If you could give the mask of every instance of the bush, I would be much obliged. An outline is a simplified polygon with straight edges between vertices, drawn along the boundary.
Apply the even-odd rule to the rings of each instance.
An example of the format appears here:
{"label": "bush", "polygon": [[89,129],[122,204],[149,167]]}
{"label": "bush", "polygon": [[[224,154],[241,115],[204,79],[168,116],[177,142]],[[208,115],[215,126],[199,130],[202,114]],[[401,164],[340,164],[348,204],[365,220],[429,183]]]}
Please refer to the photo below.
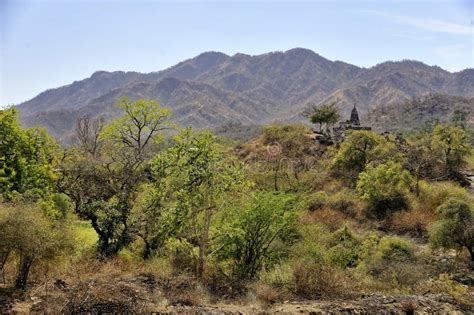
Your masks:
{"label": "bush", "polygon": [[419,237],[421,238],[427,236],[428,232],[428,228],[435,218],[433,213],[420,208],[419,208],[404,212],[398,212],[393,214],[390,219],[387,223],[387,229],[398,234],[407,234],[414,237]]}
{"label": "bush", "polygon": [[293,275],[294,279],[295,293],[299,296],[309,299],[330,298],[350,298],[357,294],[357,290],[356,287],[350,278],[341,270],[325,264],[315,262],[311,263],[301,261],[296,263]]}
{"label": "bush", "polygon": [[328,251],[327,255],[332,264],[343,268],[356,266],[360,257],[359,241],[356,239],[348,229],[346,225],[343,228],[335,232],[333,236],[332,245],[333,245]]}
{"label": "bush", "polygon": [[35,264],[39,262],[45,262],[52,261],[59,257],[65,250],[71,247],[70,239],[65,226],[65,223],[53,220],[45,215],[42,210],[34,205],[27,205],[23,204],[15,206],[0,205],[0,263],[1,261],[0,270],[6,262],[9,256],[18,258],[18,271],[15,286],[19,288],[25,288],[27,283],[31,268]]}
{"label": "bush", "polygon": [[391,162],[375,166],[368,166],[365,172],[360,173],[357,184],[357,191],[362,198],[368,202],[368,214],[379,219],[384,218],[392,213],[403,209],[407,209],[409,205],[406,196],[410,184],[412,180],[411,176],[406,170],[402,170],[401,164]]}
{"label": "bush", "polygon": [[166,255],[171,261],[173,266],[176,270],[183,271],[191,271],[195,269],[198,253],[197,254],[198,249],[194,247],[190,243],[183,239],[170,238],[166,241],[164,250]]}
{"label": "bush", "polygon": [[328,204],[329,207],[342,213],[348,215],[353,216],[356,214],[358,206],[356,202],[356,197],[352,191],[348,190],[342,190],[330,196]]}
{"label": "bush", "polygon": [[327,205],[329,198],[325,192],[321,191],[319,191],[310,197],[308,209],[310,211],[314,211],[323,209]]}
{"label": "bush", "polygon": [[229,225],[221,231],[220,244],[222,249],[219,253],[220,259],[232,261],[232,273],[235,278],[248,280],[255,278],[260,270],[267,268],[278,262],[283,254],[289,250],[288,246],[292,244],[296,236],[295,224],[297,218],[295,209],[297,205],[295,198],[291,195],[268,193],[257,193],[247,200],[243,209],[236,209],[225,218]]}
{"label": "bush", "polygon": [[400,262],[413,261],[415,258],[413,246],[408,242],[402,239],[394,237],[383,237],[380,242],[376,249],[374,256],[374,260],[378,259],[387,262]]}
{"label": "bush", "polygon": [[432,182],[434,183],[421,182],[420,189],[419,203],[419,207],[427,211],[434,213],[439,206],[449,199],[455,199],[467,201],[469,200],[469,196],[466,190],[460,186],[454,183],[450,182]]}
{"label": "bush", "polygon": [[469,251],[472,261],[474,261],[474,214],[470,205],[463,200],[450,199],[437,208],[439,219],[433,227],[430,238],[433,247],[454,248],[460,249],[465,248]]}
{"label": "bush", "polygon": [[408,242],[399,238],[393,237],[384,237],[374,249],[371,255],[366,256],[365,264],[364,266],[367,272],[377,280],[387,285],[398,288],[403,287],[411,287],[425,277],[426,268],[421,264],[417,264],[413,246]]}
{"label": "bush", "polygon": [[272,269],[267,271],[267,270],[263,271],[260,275],[260,281],[264,283],[273,287],[284,288],[289,288],[293,281],[292,266],[288,263],[285,263],[277,265]]}

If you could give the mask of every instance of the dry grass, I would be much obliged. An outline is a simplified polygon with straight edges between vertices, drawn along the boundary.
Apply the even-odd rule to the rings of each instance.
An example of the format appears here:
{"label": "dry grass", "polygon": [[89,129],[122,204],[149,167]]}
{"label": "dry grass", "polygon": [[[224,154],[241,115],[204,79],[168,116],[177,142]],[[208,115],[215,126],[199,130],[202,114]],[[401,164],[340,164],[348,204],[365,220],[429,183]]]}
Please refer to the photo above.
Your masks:
{"label": "dry grass", "polygon": [[427,236],[429,226],[434,222],[436,218],[434,213],[421,208],[417,208],[409,211],[404,211],[398,212],[393,214],[390,219],[386,223],[386,229],[397,234],[407,234],[411,236],[416,237],[422,238]]}
{"label": "dry grass", "polygon": [[318,222],[323,224],[328,227],[331,231],[335,231],[345,225],[348,220],[347,216],[340,212],[329,208],[325,208],[320,210],[312,212],[313,213],[308,214],[307,223],[313,223]]}
{"label": "dry grass", "polygon": [[358,290],[352,280],[341,270],[331,266],[320,264],[298,264],[294,270],[295,293],[300,297],[311,299],[328,298],[351,298],[357,295]]}
{"label": "dry grass", "polygon": [[280,290],[271,286],[267,284],[262,283],[258,283],[253,286],[253,289],[258,300],[264,304],[273,304],[281,301],[282,299],[282,294]]}

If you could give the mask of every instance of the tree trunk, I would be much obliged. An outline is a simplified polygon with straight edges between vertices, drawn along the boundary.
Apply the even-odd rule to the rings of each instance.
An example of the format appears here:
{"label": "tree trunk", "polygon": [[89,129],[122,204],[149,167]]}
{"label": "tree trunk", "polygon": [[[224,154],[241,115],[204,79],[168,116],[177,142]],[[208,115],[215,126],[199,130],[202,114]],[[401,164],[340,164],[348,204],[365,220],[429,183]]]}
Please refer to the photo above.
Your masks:
{"label": "tree trunk", "polygon": [[21,254],[17,277],[16,279],[15,286],[17,288],[22,289],[26,288],[29,272],[34,259],[33,256],[25,255]]}
{"label": "tree trunk", "polygon": [[209,241],[209,232],[211,221],[212,212],[213,208],[209,207],[210,208],[205,209],[205,215],[204,230],[201,239],[199,247],[199,257],[197,273],[200,278],[204,273],[206,262],[208,245]]}
{"label": "tree trunk", "polygon": [[2,283],[6,284],[5,283],[5,272],[4,267],[8,259],[10,252],[11,251],[4,251],[0,253],[0,271],[2,275]]}
{"label": "tree trunk", "polygon": [[146,260],[150,259],[151,257],[151,246],[149,241],[144,238],[142,238],[144,242],[145,246],[145,248],[143,254],[143,259]]}
{"label": "tree trunk", "polygon": [[470,254],[471,258],[471,262],[474,262],[474,247],[467,247],[468,250]]}

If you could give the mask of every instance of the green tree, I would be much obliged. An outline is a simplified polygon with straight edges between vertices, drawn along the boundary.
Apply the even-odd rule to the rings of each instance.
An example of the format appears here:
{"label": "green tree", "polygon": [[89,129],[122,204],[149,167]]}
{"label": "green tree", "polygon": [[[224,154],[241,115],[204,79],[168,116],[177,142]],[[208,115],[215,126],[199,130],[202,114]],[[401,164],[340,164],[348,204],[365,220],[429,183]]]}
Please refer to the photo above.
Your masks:
{"label": "green tree", "polygon": [[474,213],[472,208],[469,204],[462,200],[450,199],[437,208],[437,212],[439,219],[432,228],[430,235],[430,241],[435,248],[439,247],[448,248],[466,248],[470,254],[472,262],[474,259]]}
{"label": "green tree", "polygon": [[450,179],[457,181],[466,186],[468,183],[464,176],[461,172],[461,168],[465,165],[465,159],[470,153],[470,147],[465,133],[463,129],[444,125],[439,125],[435,127],[432,136],[431,147],[434,152],[439,158],[444,166],[445,172],[445,176]]}
{"label": "green tree", "polygon": [[360,173],[357,185],[357,191],[360,196],[369,203],[369,211],[378,218],[382,218],[394,211],[400,210],[407,207],[407,201],[405,196],[409,188],[412,181],[412,177],[407,170],[403,170],[400,164],[392,162],[375,166],[369,165],[365,171]]}
{"label": "green tree", "polygon": [[[118,107],[124,111],[124,116],[116,119],[104,127],[90,129],[91,124],[78,123],[77,129],[78,139],[86,139],[80,142],[80,146],[69,151],[67,156],[63,161],[60,188],[65,193],[74,201],[76,213],[82,218],[89,220],[99,237],[99,249],[102,254],[107,256],[114,255],[122,248],[131,242],[133,236],[129,226],[129,219],[137,189],[147,179],[146,162],[153,152],[151,148],[153,144],[158,144],[164,137],[163,130],[169,128],[170,124],[166,119],[170,113],[169,109],[160,108],[159,102],[142,100],[132,101],[126,97],[119,100]],[[93,139],[91,146],[87,139]],[[100,144],[96,145],[97,139],[101,140]]]}
{"label": "green tree", "polygon": [[71,248],[71,241],[65,221],[57,220],[53,220],[44,214],[44,212],[35,205],[24,204],[12,205],[0,204],[0,262],[4,265],[9,257],[18,258],[18,269],[15,282],[16,288],[25,288],[31,268],[35,263],[51,261],[55,259],[67,250]]}
{"label": "green tree", "polygon": [[329,126],[334,124],[338,122],[340,118],[340,116],[335,103],[330,103],[332,104],[327,104],[319,106],[312,104],[309,105],[309,110],[308,115],[312,124],[319,124],[319,131],[322,132],[323,130],[323,126],[325,126],[326,132]]}
{"label": "green tree", "polygon": [[357,178],[359,173],[364,171],[369,163],[379,163],[384,161],[401,159],[400,155],[397,151],[395,144],[386,140],[384,137],[370,131],[352,131],[341,145],[333,161],[333,168],[341,174],[354,182]]}
{"label": "green tree", "polygon": [[214,135],[209,132],[193,133],[189,127],[173,138],[173,144],[167,149],[156,156],[151,164],[151,183],[144,188],[139,201],[133,215],[133,225],[138,234],[145,244],[144,258],[148,258],[163,246],[164,242],[171,237],[185,239],[198,247],[199,255],[196,267],[196,271],[199,275],[203,274],[210,245],[210,229],[215,213],[219,211],[230,198],[248,185],[241,164],[224,157],[223,152]]}
{"label": "green tree", "polygon": [[20,125],[18,119],[18,113],[16,109],[10,108],[11,109],[0,110],[0,191],[5,197],[9,198],[16,194],[22,194],[27,193],[32,196],[41,197],[51,190],[57,175],[55,170],[56,162],[56,151],[57,147],[53,140],[41,129],[23,129]]}
{"label": "green tree", "polygon": [[254,279],[263,267],[270,267],[275,263],[285,254],[288,247],[295,239],[295,225],[297,217],[296,213],[297,203],[295,197],[291,195],[262,192],[253,194],[246,202],[243,208],[234,209],[230,214],[226,214],[224,221],[225,226],[222,230],[220,238],[221,249],[219,253],[220,259],[232,261],[232,275],[238,279]]}
{"label": "green tree", "polygon": [[163,131],[171,128],[172,126],[168,119],[172,111],[168,108],[162,108],[158,102],[154,100],[144,100],[142,99],[134,101],[127,97],[123,97],[118,100],[117,107],[125,113],[122,117],[113,119],[104,129],[102,133],[103,138],[110,139],[119,147],[128,148],[128,151],[133,154],[134,162],[141,162],[147,158],[147,151],[153,143],[160,143],[163,139]]}
{"label": "green tree", "polygon": [[214,214],[229,201],[228,197],[245,189],[248,185],[241,164],[224,158],[222,149],[217,142],[215,136],[209,132],[193,133],[189,128],[184,130],[174,139],[175,144],[156,158],[153,164],[153,173],[155,177],[163,176],[167,172],[171,178],[176,200],[174,212],[176,224],[186,238],[191,242],[198,243],[199,255],[196,270],[198,275],[202,275],[204,271],[210,243],[209,234]]}

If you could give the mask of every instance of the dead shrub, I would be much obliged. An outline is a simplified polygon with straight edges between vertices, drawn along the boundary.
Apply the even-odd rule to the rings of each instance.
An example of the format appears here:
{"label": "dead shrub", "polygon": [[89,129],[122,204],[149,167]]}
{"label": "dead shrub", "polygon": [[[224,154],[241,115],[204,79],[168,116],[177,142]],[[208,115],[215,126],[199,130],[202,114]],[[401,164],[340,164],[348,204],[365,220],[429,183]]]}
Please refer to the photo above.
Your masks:
{"label": "dead shrub", "polygon": [[404,301],[400,304],[402,304],[402,311],[405,312],[406,315],[414,315],[418,308],[418,306],[415,302],[411,300],[406,300],[408,301]]}
{"label": "dead shrub", "polygon": [[237,279],[227,276],[225,272],[221,268],[218,264],[209,263],[205,271],[202,281],[209,291],[213,296],[218,296],[225,299],[228,298],[233,298],[243,296],[245,292],[245,284]]}
{"label": "dead shrub", "polygon": [[259,283],[254,286],[255,293],[258,300],[265,304],[273,304],[277,302],[281,301],[281,294],[278,289],[266,284],[262,283]]}
{"label": "dead shrub", "polygon": [[203,304],[203,295],[201,291],[197,290],[191,290],[187,291],[176,291],[167,294],[168,305],[177,306],[198,306]]}
{"label": "dead shrub", "polygon": [[405,211],[394,213],[391,217],[386,223],[386,230],[402,235],[405,234],[415,237],[422,238],[428,236],[428,228],[435,219],[434,213],[419,208],[409,211]]}
{"label": "dead shrub", "polygon": [[356,294],[357,290],[349,277],[341,270],[337,268],[319,263],[298,263],[294,269],[294,287],[296,295],[307,299],[330,298],[349,298]]}
{"label": "dead shrub", "polygon": [[345,224],[347,220],[346,216],[342,213],[333,209],[325,208],[324,209],[316,211],[311,214],[311,221],[315,222],[319,222],[325,225],[330,228],[331,231],[334,231],[340,228]]}

